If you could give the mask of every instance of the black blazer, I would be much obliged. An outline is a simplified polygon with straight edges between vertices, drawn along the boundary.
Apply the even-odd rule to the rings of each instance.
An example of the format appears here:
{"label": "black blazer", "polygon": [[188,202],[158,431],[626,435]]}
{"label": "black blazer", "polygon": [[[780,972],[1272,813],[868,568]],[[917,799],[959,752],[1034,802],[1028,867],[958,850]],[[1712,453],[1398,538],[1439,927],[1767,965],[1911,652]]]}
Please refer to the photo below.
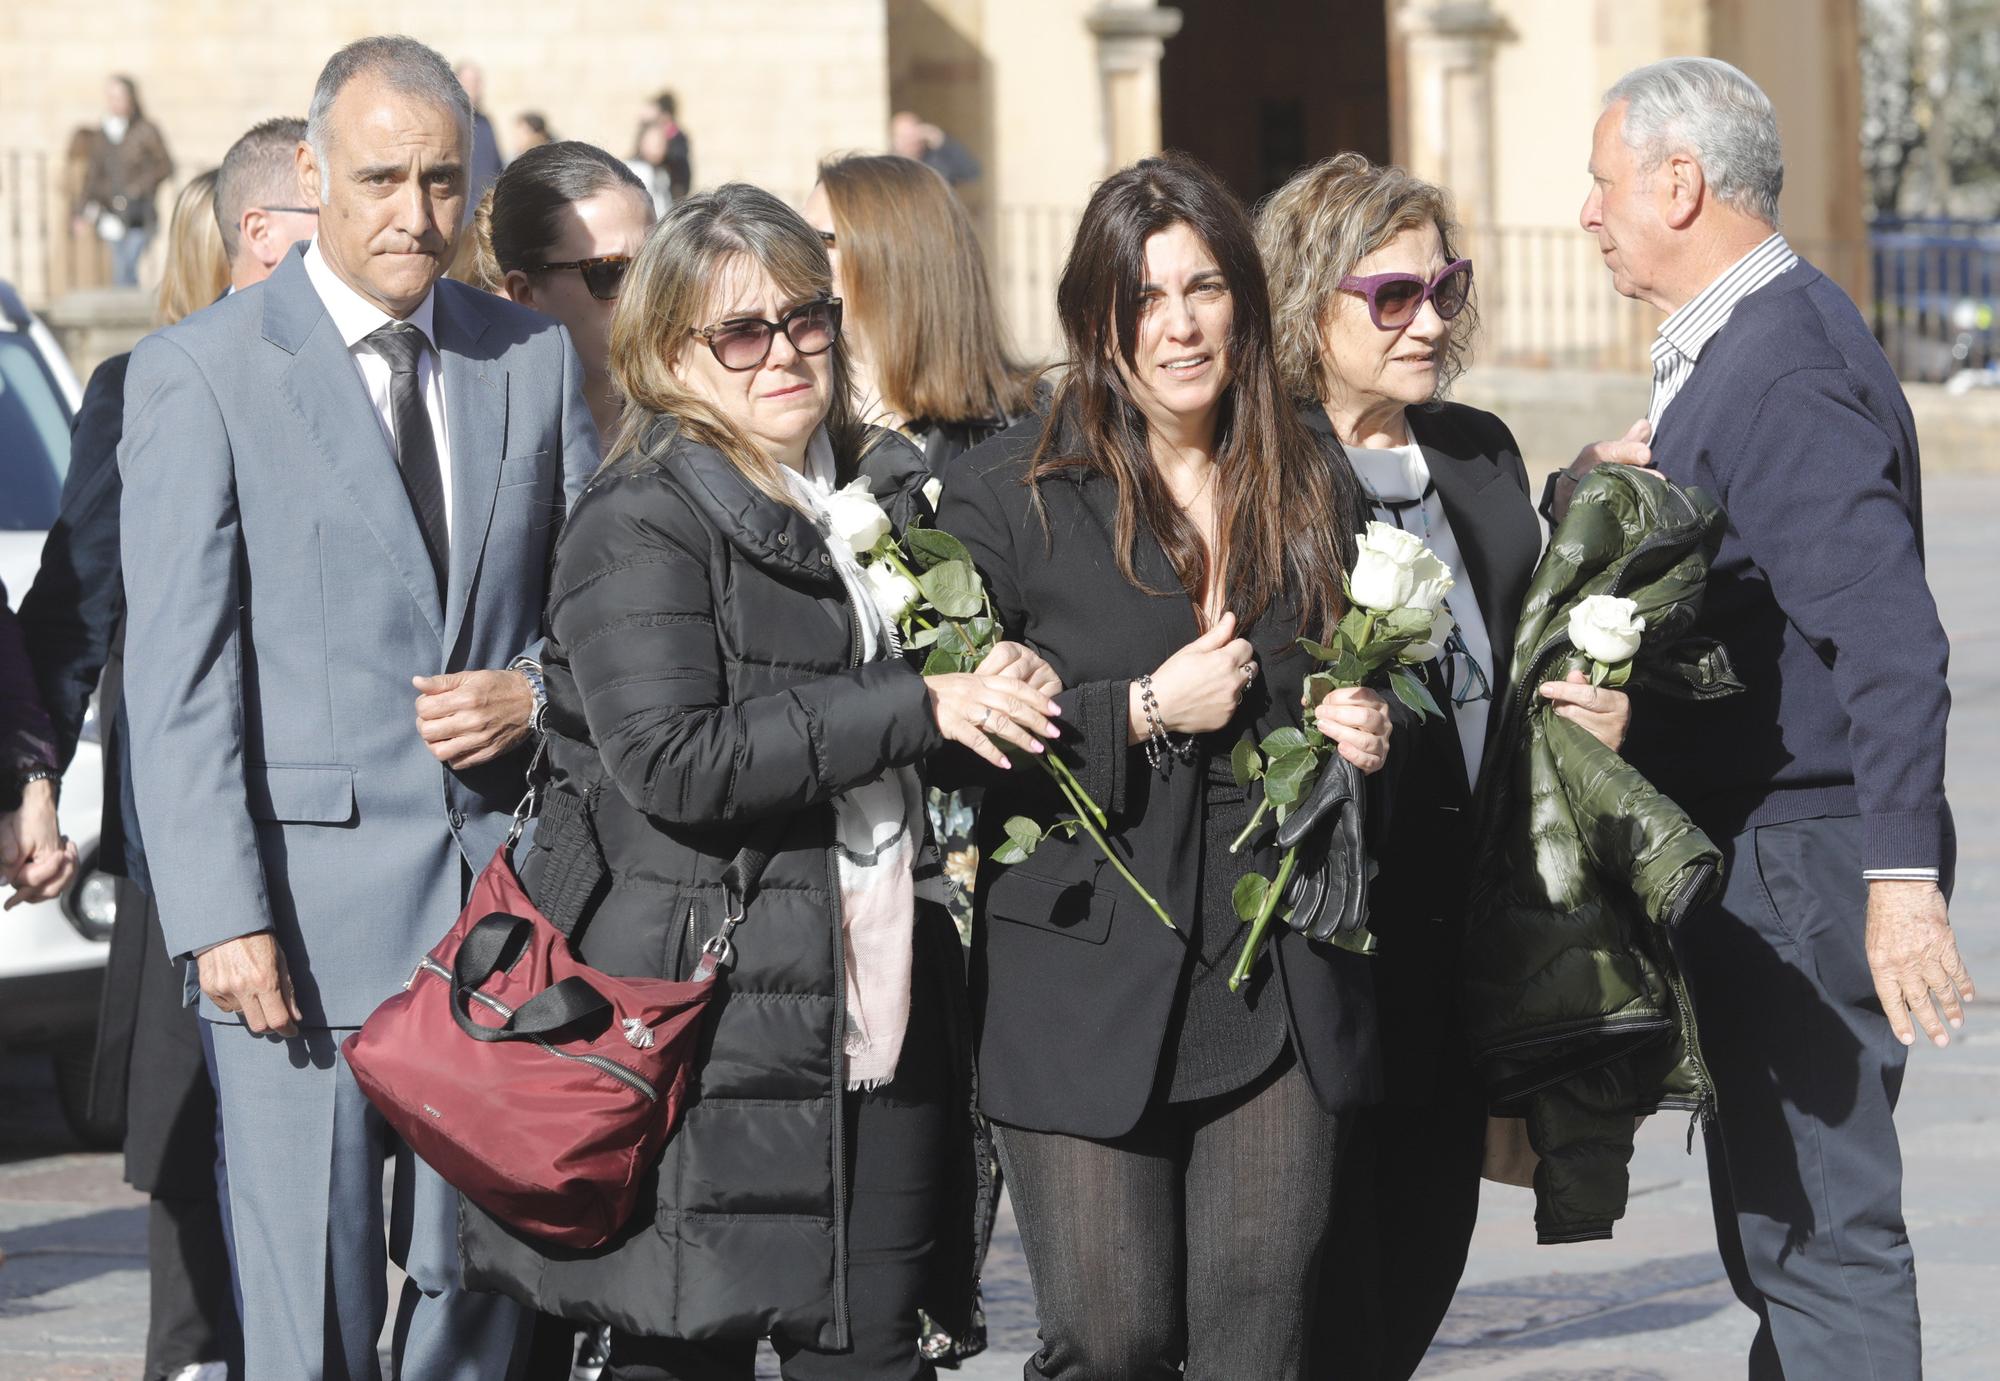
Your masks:
{"label": "black blazer", "polygon": [[59,763],[66,768],[75,753],[92,694],[105,686],[100,704],[105,773],[98,860],[103,868],[145,883],[143,856],[131,799],[129,752],[122,701],[122,626],[124,611],[119,519],[122,485],[115,458],[123,427],[123,396],[129,353],[104,360],[91,376],[73,426],[70,459],[58,516],[46,537],[34,585],[23,600],[20,615],[41,698],[51,720]]}
{"label": "black blazer", "polygon": [[[1462,1040],[1448,997],[1458,992],[1456,969],[1470,879],[1472,798],[1457,730],[1444,718],[1398,728],[1392,752],[1394,783],[1386,830],[1371,840],[1380,871],[1370,890],[1370,927],[1380,943],[1375,960],[1387,1099],[1395,1103],[1428,1103]],[[1497,695],[1504,692],[1520,608],[1543,545],[1518,445],[1499,417],[1463,405],[1448,403],[1407,413],[1411,434],[1422,450],[1466,569],[1455,574],[1474,591],[1493,651],[1488,677]],[[1327,442],[1336,444],[1325,411],[1314,405],[1303,414],[1308,425]]]}
{"label": "black blazer", "polygon": [[[964,540],[989,585],[1005,634],[1041,650],[1064,680],[1061,743],[1080,780],[1110,816],[1110,835],[1129,866],[1172,916],[1190,916],[1198,905],[1204,766],[1179,762],[1164,776],[1151,771],[1141,747],[1127,746],[1129,685],[1199,635],[1196,616],[1160,546],[1142,532],[1136,564],[1142,580],[1163,594],[1147,594],[1118,574],[1114,545],[1117,489],[1111,478],[1078,472],[1043,483],[1046,529],[1023,482],[1043,421],[1030,418],[960,459],[946,474],[938,526]],[[971,977],[982,1107],[1000,1123],[1096,1138],[1116,1137],[1134,1127],[1152,1094],[1186,945],[1182,934],[1164,927],[1086,841],[1047,840],[1030,860],[1007,868],[991,861],[1008,817],[1025,814],[1047,825],[1060,815],[1063,803],[1038,768],[990,771],[977,829],[982,851]],[[1381,1090],[1370,961],[1305,940],[1277,924],[1269,946],[1293,1041],[1315,1094],[1330,1112],[1375,1102]],[[1281,602],[1244,633],[1258,649],[1260,672],[1230,727],[1201,741],[1206,752],[1227,755],[1242,736],[1300,723],[1300,694],[1312,661],[1296,646],[1296,610]],[[1277,858],[1268,843],[1240,865],[1272,876]]]}

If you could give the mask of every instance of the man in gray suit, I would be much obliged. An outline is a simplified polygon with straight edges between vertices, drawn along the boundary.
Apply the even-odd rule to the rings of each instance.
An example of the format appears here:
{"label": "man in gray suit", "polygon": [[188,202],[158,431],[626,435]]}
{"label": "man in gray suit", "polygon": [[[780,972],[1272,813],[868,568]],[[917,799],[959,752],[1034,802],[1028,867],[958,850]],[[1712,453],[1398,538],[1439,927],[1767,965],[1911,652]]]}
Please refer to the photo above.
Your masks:
{"label": "man in gray suit", "polygon": [[[136,794],[169,952],[194,956],[219,1082],[249,1377],[372,1378],[387,1304],[385,1249],[408,1272],[392,1340],[402,1378],[502,1377],[519,1330],[513,1304],[461,1288],[454,1194],[386,1130],[339,1057],[338,1042],[406,979],[460,910],[466,881],[499,847],[522,787],[523,745],[540,696],[531,665],[552,538],[598,455],[578,362],[562,327],[442,276],[463,219],[472,112],[463,91],[439,55],[410,39],[375,37],[342,49],[320,75],[297,159],[302,203],[319,207],[318,237],[265,281],[142,341],[131,361],[120,462],[128,613],[128,689]],[[396,1164],[388,1224],[383,1223],[382,1166]]]}

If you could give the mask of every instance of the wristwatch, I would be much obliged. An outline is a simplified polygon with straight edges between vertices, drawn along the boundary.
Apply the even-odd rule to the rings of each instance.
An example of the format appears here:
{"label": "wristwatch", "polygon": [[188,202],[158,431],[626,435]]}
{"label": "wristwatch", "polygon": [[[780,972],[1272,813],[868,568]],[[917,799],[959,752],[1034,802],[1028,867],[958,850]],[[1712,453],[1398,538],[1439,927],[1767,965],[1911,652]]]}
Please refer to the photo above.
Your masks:
{"label": "wristwatch", "polygon": [[509,669],[520,673],[528,683],[535,704],[530,718],[530,728],[538,734],[543,733],[548,701],[541,663],[526,657],[519,657],[512,662]]}

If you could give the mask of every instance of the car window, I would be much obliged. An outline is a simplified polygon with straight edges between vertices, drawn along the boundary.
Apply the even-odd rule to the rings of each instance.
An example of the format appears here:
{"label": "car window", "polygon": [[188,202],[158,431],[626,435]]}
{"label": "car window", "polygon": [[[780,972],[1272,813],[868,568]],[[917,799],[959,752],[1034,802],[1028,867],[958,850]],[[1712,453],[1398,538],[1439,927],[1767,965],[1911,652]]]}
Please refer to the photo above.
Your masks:
{"label": "car window", "polygon": [[56,517],[69,458],[69,420],[55,384],[30,340],[23,334],[0,331],[0,530],[46,530]]}

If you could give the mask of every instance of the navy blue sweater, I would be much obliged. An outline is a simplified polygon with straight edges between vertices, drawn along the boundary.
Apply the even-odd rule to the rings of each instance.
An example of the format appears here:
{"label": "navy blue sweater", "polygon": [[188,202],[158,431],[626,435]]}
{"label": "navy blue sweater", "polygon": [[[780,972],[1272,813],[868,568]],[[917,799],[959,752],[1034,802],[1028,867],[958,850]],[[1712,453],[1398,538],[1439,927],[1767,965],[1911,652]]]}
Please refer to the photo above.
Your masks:
{"label": "navy blue sweater", "polygon": [[1682,390],[1663,415],[1653,450],[1656,466],[1676,482],[1702,486],[1719,499],[1730,520],[1711,576],[1700,631],[1725,643],[1748,693],[1694,707],[1647,695],[1636,706],[1628,756],[1714,836],[1736,833],[1749,826],[1830,815],[1861,815],[1863,868],[1938,867],[1944,862],[1948,644],[1924,572],[1918,446],[1914,423],[1897,379],[1848,295],[1804,262],[1739,303],[1724,328],[1708,342]]}

